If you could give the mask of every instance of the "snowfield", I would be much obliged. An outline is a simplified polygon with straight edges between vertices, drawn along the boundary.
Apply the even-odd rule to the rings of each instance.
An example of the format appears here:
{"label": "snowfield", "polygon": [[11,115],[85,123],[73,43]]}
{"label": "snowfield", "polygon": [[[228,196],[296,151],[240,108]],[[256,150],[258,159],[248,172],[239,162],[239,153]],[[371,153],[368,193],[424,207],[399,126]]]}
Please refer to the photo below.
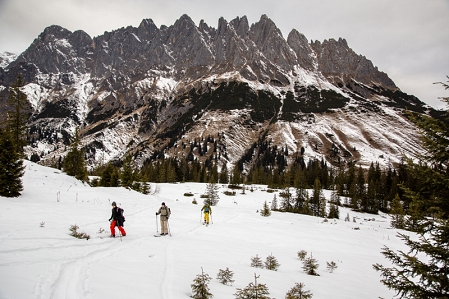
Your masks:
{"label": "snowfield", "polygon": [[[206,192],[206,184],[193,183],[171,184],[151,184],[151,194],[145,195],[122,188],[95,188],[85,185],[57,170],[25,161],[26,169],[23,195],[18,198],[1,198],[0,218],[2,225],[0,233],[0,298],[167,298],[190,298],[193,279],[204,270],[212,279],[208,285],[215,298],[233,298],[238,288],[244,289],[258,275],[258,283],[267,284],[271,298],[282,298],[297,283],[303,282],[315,299],[328,298],[390,298],[395,295],[380,282],[380,275],[372,267],[373,263],[390,264],[380,252],[384,245],[396,250],[408,248],[396,236],[397,230],[390,228],[389,216],[363,214],[340,208],[340,220],[328,220],[304,215],[275,212],[269,217],[263,217],[258,213],[264,201],[271,202],[276,193],[268,193],[266,186],[253,186],[254,191],[237,192],[236,196],[225,196],[226,186],[220,185],[220,201],[213,209],[212,223],[207,227],[201,224],[202,194]],[[109,221],[112,200],[125,210],[127,236],[122,238],[109,238]],[[171,208],[172,214],[169,223],[171,236],[153,237],[161,227],[155,213],[163,201]],[[319,261],[318,276],[307,276],[296,253],[303,249]],[[264,261],[271,253],[280,264],[278,271],[250,267],[251,258],[257,255]],[[233,285],[223,285],[216,279],[218,271],[227,267],[234,272]],[[83,231],[92,237],[88,240],[71,237],[69,227],[76,224]],[[335,261],[338,267],[332,274],[326,270],[326,262]],[[348,212],[351,222],[343,221]],[[188,192],[194,193],[192,198],[183,195]],[[193,197],[198,201],[198,205],[192,204]],[[325,191],[326,198],[331,195]]]}

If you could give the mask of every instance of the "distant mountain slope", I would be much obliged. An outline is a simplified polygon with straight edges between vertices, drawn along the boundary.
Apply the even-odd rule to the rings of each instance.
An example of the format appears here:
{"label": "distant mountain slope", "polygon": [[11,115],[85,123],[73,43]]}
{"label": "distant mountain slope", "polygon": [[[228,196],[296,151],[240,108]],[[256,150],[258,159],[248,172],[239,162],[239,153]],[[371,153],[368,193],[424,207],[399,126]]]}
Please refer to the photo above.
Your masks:
{"label": "distant mountain slope", "polygon": [[72,32],[56,25],[47,27],[22,54],[9,64],[4,63],[0,69],[0,113],[5,114],[8,85],[13,84],[18,73],[22,74],[27,84],[22,88],[28,96],[33,113],[30,121],[31,145],[26,153],[38,155],[44,164],[49,164],[65,155],[66,146],[77,127],[81,129],[83,143],[86,147],[89,164],[93,166],[121,158],[128,151],[135,153],[138,161],[142,163],[157,152],[180,157],[188,153],[190,144],[197,138],[220,137],[220,146],[203,154],[190,150],[201,161],[214,154],[233,165],[255,141],[263,139],[297,154],[303,147],[307,158],[323,158],[333,163],[355,161],[365,165],[377,160],[384,165],[396,163],[405,155],[414,156],[422,150],[416,127],[403,116],[404,109],[437,115],[435,111],[415,97],[402,92],[386,74],[380,71],[365,57],[354,52],[344,39],[308,42],[307,38],[296,30],[292,30],[286,40],[272,20],[263,14],[258,22],[250,25],[246,17],[239,17],[229,22],[221,17],[216,29],[201,21],[198,27],[187,15],[183,15],[173,25],[157,27],[151,19],[144,19],[137,28],[129,26],[92,38],[83,31]]}

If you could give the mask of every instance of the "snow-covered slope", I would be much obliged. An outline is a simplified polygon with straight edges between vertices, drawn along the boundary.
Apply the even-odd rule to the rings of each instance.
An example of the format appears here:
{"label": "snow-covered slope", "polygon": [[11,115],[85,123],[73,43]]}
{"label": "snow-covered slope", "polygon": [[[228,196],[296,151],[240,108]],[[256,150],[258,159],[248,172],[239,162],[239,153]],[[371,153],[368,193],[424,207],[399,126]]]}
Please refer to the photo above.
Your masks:
{"label": "snow-covered slope", "polygon": [[[2,223],[0,234],[0,298],[190,298],[193,279],[204,270],[212,279],[209,286],[214,298],[233,298],[237,288],[243,288],[254,281],[254,273],[259,276],[258,283],[266,284],[272,298],[284,298],[286,292],[297,283],[302,282],[313,294],[313,299],[336,298],[390,298],[395,294],[380,283],[380,276],[371,266],[375,263],[388,264],[380,252],[383,246],[404,250],[405,245],[395,236],[398,231],[390,229],[388,216],[360,214],[341,208],[340,219],[324,222],[322,218],[275,212],[269,217],[261,217],[258,212],[265,201],[270,202],[275,194],[266,192],[266,186],[253,186],[254,190],[228,197],[222,193],[227,188],[220,185],[220,201],[213,209],[213,223],[207,227],[201,224],[201,195],[205,192],[206,184],[151,184],[151,195],[144,195],[121,188],[91,188],[56,170],[25,161],[26,169],[23,195],[18,198],[1,198],[0,218]],[[127,237],[110,239],[108,229],[112,201],[116,201],[125,211]],[[170,229],[172,236],[154,238],[158,223],[155,213],[163,201],[171,208]],[[308,276],[302,269],[302,263],[296,255],[302,249],[319,261],[319,276]],[[250,258],[257,255],[264,260],[271,253],[281,265],[277,271],[250,267]],[[230,286],[220,284],[216,278],[218,271],[227,267],[234,272],[234,283]],[[70,237],[69,227],[74,224],[93,238],[87,240]],[[332,274],[326,270],[326,262],[335,261],[338,267]],[[193,193],[199,205],[192,204],[192,197],[183,196],[188,192]],[[352,222],[343,221],[348,212]]]}

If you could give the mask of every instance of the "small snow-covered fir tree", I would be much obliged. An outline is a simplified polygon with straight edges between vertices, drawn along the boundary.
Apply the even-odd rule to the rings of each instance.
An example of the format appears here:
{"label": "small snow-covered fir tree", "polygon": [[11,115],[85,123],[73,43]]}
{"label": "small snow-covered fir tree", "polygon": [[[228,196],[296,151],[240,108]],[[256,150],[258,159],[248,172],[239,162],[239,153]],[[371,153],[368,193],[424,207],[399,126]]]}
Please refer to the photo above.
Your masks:
{"label": "small snow-covered fir tree", "polygon": [[306,290],[304,290],[304,286],[306,286],[302,283],[296,283],[295,286],[290,289],[286,294],[285,299],[311,299],[313,295],[310,291]]}
{"label": "small snow-covered fir tree", "polygon": [[251,267],[259,268],[263,268],[263,263],[260,257],[259,258],[257,254],[255,257],[251,257]]}
{"label": "small snow-covered fir tree", "polygon": [[231,284],[235,281],[232,279],[234,274],[233,271],[229,270],[228,266],[225,270],[220,269],[217,275],[217,280],[218,280],[223,284],[227,285],[228,283]]}
{"label": "small snow-covered fir tree", "polygon": [[267,257],[264,264],[265,264],[265,268],[269,270],[277,271],[280,265],[276,258],[271,254],[272,255],[267,256]]}
{"label": "small snow-covered fir tree", "polygon": [[211,279],[209,275],[204,273],[203,269],[201,267],[202,273],[198,275],[197,275],[193,282],[191,285],[192,290],[192,294],[191,298],[198,299],[208,299],[213,297],[213,296],[210,292],[208,285]]}
{"label": "small snow-covered fir tree", "polygon": [[260,213],[260,215],[265,216],[263,217],[267,217],[271,215],[271,212],[269,207],[268,206],[267,202],[265,201],[262,209]]}
{"label": "small snow-covered fir tree", "polygon": [[315,271],[318,269],[319,265],[316,259],[314,258],[313,257],[311,253],[311,256],[307,258],[303,261],[303,267],[302,267],[305,272],[310,275],[319,276],[319,274]]}
{"label": "small snow-covered fir tree", "polygon": [[265,295],[269,295],[269,291],[268,287],[264,284],[258,284],[257,281],[258,276],[254,275],[255,279],[255,284],[251,283],[246,287],[243,289],[237,288],[237,292],[234,295],[236,299],[269,299],[271,298]]}
{"label": "small snow-covered fir tree", "polygon": [[327,263],[327,268],[330,273],[334,273],[332,272],[337,268],[338,268],[337,264],[333,261],[329,262],[325,262]]}

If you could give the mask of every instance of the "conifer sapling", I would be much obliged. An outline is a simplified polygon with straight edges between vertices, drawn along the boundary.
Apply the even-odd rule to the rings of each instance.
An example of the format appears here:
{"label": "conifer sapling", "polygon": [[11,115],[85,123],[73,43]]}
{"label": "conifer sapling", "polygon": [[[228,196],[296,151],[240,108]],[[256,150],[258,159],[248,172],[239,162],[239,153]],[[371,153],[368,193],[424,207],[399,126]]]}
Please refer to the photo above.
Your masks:
{"label": "conifer sapling", "polygon": [[263,263],[260,257],[259,258],[257,254],[255,257],[251,257],[251,267],[262,268],[263,268]]}
{"label": "conifer sapling", "polygon": [[231,284],[235,281],[232,279],[234,274],[233,271],[229,270],[228,266],[225,270],[220,269],[217,275],[217,280],[218,280],[223,284],[227,285],[228,283]]}
{"label": "conifer sapling", "polygon": [[201,274],[197,275],[192,284],[191,283],[192,294],[191,298],[198,299],[208,299],[213,297],[213,296],[210,292],[208,285],[211,279],[209,275],[204,273],[203,268],[201,268],[202,272]]}
{"label": "conifer sapling", "polygon": [[311,256],[307,258],[303,261],[303,267],[302,267],[305,272],[310,275],[319,276],[319,274],[315,271],[318,269],[319,265],[316,259],[313,258],[312,253]]}
{"label": "conifer sapling", "polygon": [[290,289],[286,294],[285,299],[311,299],[313,295],[310,291],[306,290],[304,290],[304,286],[306,286],[302,283],[295,283],[295,286]]}
{"label": "conifer sapling", "polygon": [[267,256],[265,263],[265,268],[269,270],[277,271],[280,265],[276,258],[271,254],[272,255]]}
{"label": "conifer sapling", "polygon": [[327,262],[326,261],[327,265],[327,268],[330,273],[334,273],[332,272],[337,268],[338,268],[337,264],[333,261],[329,262],[331,263]]}
{"label": "conifer sapling", "polygon": [[269,207],[266,201],[265,201],[262,209],[260,213],[261,216],[267,217],[271,215],[271,212]]}
{"label": "conifer sapling", "polygon": [[243,289],[237,288],[237,292],[234,295],[236,299],[269,299],[271,298],[267,296],[265,296],[269,294],[269,290],[267,286],[264,284],[258,284],[256,279],[260,277],[261,276],[256,276],[256,274],[254,274],[255,283],[250,283],[248,286]]}

